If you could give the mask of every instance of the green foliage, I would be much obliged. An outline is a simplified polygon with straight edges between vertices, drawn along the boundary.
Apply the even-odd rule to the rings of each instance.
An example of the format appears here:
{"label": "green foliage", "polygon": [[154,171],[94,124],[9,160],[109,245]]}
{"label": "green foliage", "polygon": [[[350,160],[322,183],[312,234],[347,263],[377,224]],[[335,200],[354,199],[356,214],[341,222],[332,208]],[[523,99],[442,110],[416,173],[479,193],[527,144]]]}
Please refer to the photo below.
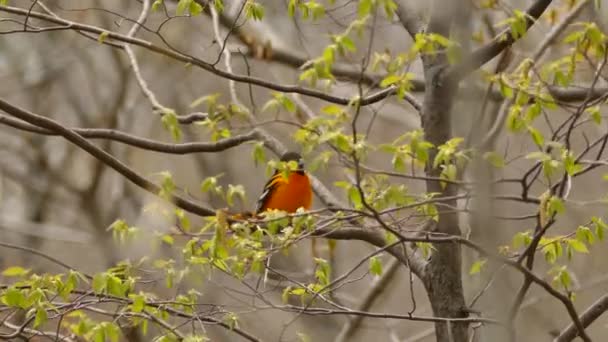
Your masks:
{"label": "green foliage", "polygon": [[374,256],[369,259],[369,273],[375,276],[379,276],[382,275],[383,269],[382,264],[378,256]]}
{"label": "green foliage", "polygon": [[7,267],[2,273],[2,276],[7,277],[23,277],[27,275],[30,271],[31,270],[27,269],[17,266]]}
{"label": "green foliage", "polygon": [[352,21],[343,33],[330,36],[332,43],[325,48],[321,56],[312,60],[308,65],[308,66],[300,75],[299,80],[309,82],[313,87],[316,86],[318,80],[326,80],[329,87],[335,81],[335,78],[331,71],[332,67],[336,60],[336,55],[344,57],[347,53],[356,51],[356,44],[350,36],[353,32],[359,33],[361,36],[361,30],[364,26],[367,20],[367,17],[361,19]]}
{"label": "green foliage", "polygon": [[164,171],[159,173],[160,178],[161,176],[161,181],[160,190],[158,194],[158,196],[166,200],[170,200],[176,188],[176,186],[174,182],[172,174],[168,171]]}
{"label": "green foliage", "polygon": [[103,31],[103,32],[99,34],[98,38],[98,42],[101,44],[103,44],[109,35],[111,33],[107,31]]}
{"label": "green foliage", "polygon": [[385,144],[380,147],[384,152],[393,153],[392,163],[394,170],[401,172],[405,172],[408,166],[413,169],[418,166],[424,166],[429,159],[430,151],[434,146],[433,144],[425,140],[423,131],[421,129],[408,132],[394,140],[391,144]]}
{"label": "green foliage", "polygon": [[164,128],[168,130],[175,141],[180,141],[182,136],[182,132],[180,126],[177,116],[174,110],[167,108],[163,109],[161,121],[164,127]]}
{"label": "green foliage", "polygon": [[112,223],[108,229],[112,232],[113,239],[118,242],[122,244],[128,243],[133,241],[137,236],[140,231],[139,228],[130,226],[124,220],[118,219]]}
{"label": "green foliage", "polygon": [[487,261],[487,259],[482,259],[475,261],[471,266],[469,273],[470,275],[474,275],[480,273],[482,269],[485,265]]}
{"label": "green foliage", "polygon": [[436,249],[433,245],[432,243],[424,242],[416,242],[415,244],[417,248],[421,251],[424,258],[428,260],[432,255],[433,251],[437,250]]}
{"label": "green foliage", "polygon": [[532,241],[531,231],[525,231],[523,232],[519,232],[515,234],[512,240],[512,244],[513,248],[518,249],[522,247],[528,247]]}
{"label": "green foliage", "polygon": [[252,156],[254,161],[255,165],[264,164],[266,163],[266,157],[264,147],[264,143],[262,142],[255,142],[253,146]]}
{"label": "green foliage", "polygon": [[571,287],[572,281],[572,277],[566,266],[556,266],[551,269],[549,273],[553,275],[552,283],[554,287],[562,286],[567,292]]}
{"label": "green foliage", "polygon": [[155,0],[152,4],[152,11],[158,11],[158,9],[162,6],[164,6],[164,0]]}
{"label": "green foliage", "polygon": [[527,28],[526,13],[516,9],[513,12],[513,16],[502,21],[497,25],[504,26],[509,26],[511,35],[514,40],[518,39],[526,34]]}
{"label": "green foliage", "polygon": [[331,266],[327,260],[320,258],[315,258],[316,267],[315,272],[315,277],[320,285],[325,286],[329,285],[329,284],[331,280]]}
{"label": "green foliage", "polygon": [[[358,158],[364,158],[369,148],[369,146],[364,135],[360,134],[357,137],[357,143],[355,143],[352,135],[345,133],[343,124],[349,119],[348,108],[344,108],[336,105],[330,105],[322,108],[322,114],[307,121],[302,128],[298,129],[294,134],[294,140],[300,144],[304,155],[308,154],[321,145],[326,144],[335,148],[339,151],[348,154],[355,152]],[[332,156],[327,154],[323,158],[316,162],[321,162]]]}
{"label": "green foliage", "polygon": [[323,17],[324,17],[326,9],[324,5],[317,2],[313,0],[308,1],[296,0],[290,0],[288,4],[288,14],[290,17],[294,17],[296,13],[296,10],[299,10],[301,14],[301,18],[304,20],[310,19],[313,21],[315,21]]}
{"label": "green foliage", "polygon": [[192,16],[196,16],[201,14],[203,10],[203,7],[195,1],[193,0],[179,0],[176,9],[176,14],[179,15],[183,15],[187,12]]}
{"label": "green foliage", "polygon": [[600,106],[596,105],[596,106],[589,107],[585,109],[585,113],[589,114],[589,115],[596,124],[600,125],[602,121],[602,118],[600,110]]}
{"label": "green foliage", "polygon": [[257,21],[261,21],[264,17],[264,13],[265,13],[264,7],[260,4],[252,0],[247,0],[244,9],[246,16],[247,19],[252,19]]}
{"label": "green foliage", "polygon": [[493,151],[488,152],[484,153],[483,158],[489,162],[492,165],[497,168],[501,168],[505,167],[505,162],[503,157],[497,153]]}
{"label": "green foliage", "polygon": [[270,110],[278,111],[280,107],[286,110],[291,113],[295,113],[296,107],[293,101],[283,93],[274,92],[272,93],[273,99],[270,100],[263,106],[262,111],[272,111]]}

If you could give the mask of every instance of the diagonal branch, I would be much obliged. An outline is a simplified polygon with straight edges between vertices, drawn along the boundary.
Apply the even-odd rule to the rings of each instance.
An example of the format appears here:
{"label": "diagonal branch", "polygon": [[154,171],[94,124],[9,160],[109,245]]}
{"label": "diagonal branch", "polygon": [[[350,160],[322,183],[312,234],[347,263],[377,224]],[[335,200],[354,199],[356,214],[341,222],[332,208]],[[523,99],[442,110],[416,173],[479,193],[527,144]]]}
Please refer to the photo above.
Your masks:
{"label": "diagonal branch", "polygon": [[396,11],[398,17],[402,25],[408,32],[413,39],[416,35],[424,29],[425,23],[420,10],[417,5],[413,5],[414,2],[410,0],[399,0],[398,3],[398,7]]}
{"label": "diagonal branch", "polygon": [[[131,182],[153,194],[158,195],[161,190],[159,186],[143,177],[116,158],[93,144],[81,135],[51,119],[33,113],[13,105],[0,98],[0,109],[10,115],[18,118],[31,124],[57,133],[75,145],[84,150],[97,159],[115,170],[131,181]],[[169,199],[177,206],[189,212],[202,216],[215,216],[214,210],[205,207],[181,196],[176,194],[171,194]]]}
{"label": "diagonal branch", "polygon": [[[598,318],[606,311],[608,310],[608,295],[604,295],[583,312],[580,317],[580,321],[583,327],[587,327],[591,324]],[[572,321],[565,329],[561,331],[559,336],[554,339],[554,342],[567,342],[571,341],[579,335],[576,325]]]}
{"label": "diagonal branch", "polygon": [[[495,57],[505,49],[513,44],[516,40],[510,29],[507,29],[502,32],[489,43],[473,52],[467,59],[451,67],[447,71],[447,77],[453,80],[460,80],[476,70]],[[547,7],[551,4],[552,0],[536,0],[527,10],[525,14],[526,20],[526,25],[525,30],[528,31],[535,23],[538,18],[543,14]]]}

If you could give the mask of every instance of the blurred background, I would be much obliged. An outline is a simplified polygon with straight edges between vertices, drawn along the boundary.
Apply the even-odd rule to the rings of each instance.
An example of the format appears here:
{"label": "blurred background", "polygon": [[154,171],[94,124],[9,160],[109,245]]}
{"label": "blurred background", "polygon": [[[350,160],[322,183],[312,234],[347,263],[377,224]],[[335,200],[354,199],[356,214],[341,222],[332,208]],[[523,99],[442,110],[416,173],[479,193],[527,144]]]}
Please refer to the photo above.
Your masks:
{"label": "blurred background", "polygon": [[[149,209],[165,204],[62,138],[32,134],[2,125],[0,132],[0,241],[41,251],[90,274],[102,271],[124,259],[137,260],[145,255],[179,259],[179,240],[173,247],[154,243],[156,235],[170,231],[174,221]],[[0,98],[71,127],[116,129],[153,140],[173,142],[158,113],[141,90],[124,50],[113,48],[71,30],[30,33],[18,32],[24,18],[0,12],[0,32],[12,32],[0,35]],[[259,1],[265,8],[264,21],[241,23],[227,42],[234,74],[249,74],[276,83],[295,84],[301,71],[295,64],[318,57],[330,42],[330,34],[341,33],[357,15],[357,1],[335,1],[324,17],[313,22],[287,16],[287,1]],[[432,323],[367,318],[355,323],[344,316],[307,316],[264,308],[241,282],[226,276],[213,276],[192,285],[203,294],[201,301],[238,314],[240,327],[267,341],[296,341],[299,331],[308,335],[311,341],[434,341]],[[224,202],[199,190],[203,178],[220,175],[220,185],[243,184],[247,200],[237,203],[237,209],[252,210],[268,175],[265,165],[254,164],[252,142],[218,153],[175,155],[147,151],[100,139],[95,143],[152,181],[160,182],[160,172],[169,171],[178,187],[187,190],[187,195],[215,208],[226,206]],[[202,96],[218,93],[221,104],[231,102],[230,82],[203,70],[133,46],[143,76],[159,103],[181,115],[206,110],[203,104],[192,109],[190,105]],[[407,269],[383,254],[384,274],[380,277],[370,276],[364,266],[334,295],[343,304],[354,309],[369,299],[367,310],[387,313],[432,315],[423,287]],[[163,6],[152,12],[137,37],[163,45],[156,31],[162,24],[161,37],[175,49],[211,62],[219,58],[222,41],[218,43],[210,15],[175,17],[176,1],[165,0]],[[254,126],[263,128],[288,148],[300,150],[292,136],[299,126],[328,103],[301,96],[292,97],[300,109],[295,113],[261,110],[272,95],[268,89],[236,83],[236,97],[254,116],[255,124],[239,118],[230,123],[233,135],[249,132]],[[498,201],[492,204],[495,216],[529,218],[504,220],[488,215],[476,221],[475,215],[462,214],[462,232],[489,249],[510,244],[514,233],[534,228],[536,204]],[[480,256],[464,249],[463,270],[468,302],[490,283],[475,308],[489,318],[504,315],[522,281],[521,275],[491,264],[480,274],[468,276],[470,266]],[[127,34],[140,14],[142,1],[106,0],[43,1],[59,17]],[[560,303],[534,286],[524,301],[517,323],[519,341],[547,341],[570,321]],[[405,101],[389,99],[364,108],[360,127],[369,127],[368,140],[373,144],[389,143],[406,132],[421,127],[417,111]],[[602,171],[594,171],[575,181],[564,214],[551,233],[567,233],[589,221],[589,217],[605,215],[606,205],[598,200],[606,195],[607,183],[600,183]],[[570,264],[576,288],[576,305],[580,312],[608,289],[605,243],[597,243],[587,255],[576,255]],[[482,75],[474,75],[463,86],[454,113],[454,136],[483,136],[488,128],[477,119],[485,89]],[[465,31],[478,38],[469,43],[474,47],[490,40],[510,11],[527,6],[528,1],[499,1],[496,9],[479,9],[481,1],[473,1]],[[493,178],[519,178],[533,163],[520,157],[533,150],[533,141],[502,132],[495,142],[496,149],[512,161]],[[380,15],[374,25],[373,51],[397,54],[409,50],[412,41],[397,19],[390,20]],[[273,258],[273,266],[301,282],[310,281],[315,271],[308,240]],[[18,265],[40,273],[63,272],[58,266],[26,251],[0,248],[0,268]],[[338,240],[333,261],[334,275],[348,271],[375,247],[359,242]],[[531,52],[551,29],[551,21],[543,17],[524,40],[513,46],[510,71]],[[344,163],[333,157],[328,166],[313,172],[339,199],[346,200],[334,181],[349,180]],[[142,233],[129,249],[114,242],[108,228],[118,218],[142,229]],[[356,44],[362,48],[338,62],[343,68],[356,71],[372,31],[368,28]],[[210,141],[211,135],[205,126],[193,124],[181,126],[185,141]],[[357,92],[356,82],[340,76],[330,93],[348,98]],[[608,316],[592,324],[588,333],[598,341],[608,338]],[[390,155],[374,151],[366,164],[391,171]],[[594,20],[603,28],[602,13],[587,5],[574,20]],[[238,336],[211,326],[207,332],[212,341],[238,341]],[[560,122],[572,112],[560,109],[548,114],[548,123],[538,125],[543,132],[549,132],[550,123]],[[270,283],[262,293],[270,300],[280,304],[283,284]],[[558,21],[571,11],[573,1],[559,0],[551,7]],[[492,188],[496,194],[520,196],[520,188],[510,182]],[[568,52],[559,39],[541,59],[541,63]],[[589,141],[606,134],[607,125],[582,127]],[[237,16],[239,1],[225,1],[224,19]],[[417,194],[424,192],[424,182],[395,179]],[[30,0],[8,1],[11,6],[44,12]],[[475,336],[480,341],[492,341],[493,328],[481,328]],[[255,46],[273,50],[278,61],[256,55]],[[581,84],[589,81],[593,71],[582,66],[577,75]],[[172,296],[174,290],[166,290],[161,283],[149,287],[161,296]],[[500,97],[489,101],[488,110],[498,110],[502,101]],[[420,62],[414,62],[409,70],[422,79]],[[539,182],[531,190],[538,197],[547,187]],[[325,243],[318,243],[322,257],[330,257]],[[578,133],[574,146],[583,147],[586,140]],[[220,19],[220,36],[225,37],[229,29]],[[544,275],[547,268],[540,261],[536,273]],[[479,174],[473,170],[464,177],[473,181]],[[255,38],[257,44],[248,44],[244,32]],[[200,218],[191,217],[193,225],[204,224]],[[304,156],[310,162],[321,150]],[[422,102],[422,94],[414,89],[413,96]],[[253,276],[245,281],[253,285],[259,280]],[[32,25],[44,25],[41,21],[30,18]],[[314,208],[325,206],[315,197]],[[270,150],[266,152],[267,158],[277,158]],[[223,58],[216,67],[225,69]],[[480,203],[462,203],[473,208]],[[494,60],[486,70],[494,70]]]}

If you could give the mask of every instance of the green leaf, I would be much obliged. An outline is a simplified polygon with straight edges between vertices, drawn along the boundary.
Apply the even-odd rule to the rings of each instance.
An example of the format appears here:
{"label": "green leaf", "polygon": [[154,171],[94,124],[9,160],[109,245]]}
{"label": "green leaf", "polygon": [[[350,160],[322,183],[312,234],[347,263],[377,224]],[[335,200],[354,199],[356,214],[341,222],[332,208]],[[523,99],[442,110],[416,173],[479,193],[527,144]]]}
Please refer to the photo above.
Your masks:
{"label": "green leaf", "polygon": [[517,249],[523,246],[523,247],[527,247],[531,243],[532,239],[531,235],[529,231],[524,231],[526,232],[519,232],[514,235],[512,242],[513,248]]}
{"label": "green leaf", "polygon": [[92,285],[94,292],[98,294],[103,292],[106,289],[107,285],[107,274],[103,273],[99,273],[94,275]]}
{"label": "green leaf", "polygon": [[2,275],[6,277],[22,277],[27,275],[30,271],[31,270],[27,269],[17,266],[13,266],[6,269],[2,272]]}
{"label": "green leaf", "polygon": [[[440,175],[440,178],[445,180],[454,181],[456,180],[457,174],[457,169],[456,165],[452,164],[441,165],[443,169]],[[448,184],[445,182],[441,182],[442,187],[444,188]]]}
{"label": "green leaf", "polygon": [[552,196],[548,201],[547,207],[549,216],[551,216],[555,214],[560,214],[564,212],[565,211],[565,207],[562,200],[558,197],[554,196]]}
{"label": "green leaf", "polygon": [[130,294],[129,297],[133,302],[131,305],[131,309],[132,311],[137,313],[142,312],[145,307],[145,297],[141,294]]}
{"label": "green leaf", "polygon": [[381,275],[383,271],[382,264],[380,260],[377,256],[374,256],[369,259],[369,270],[372,275],[379,276]]}
{"label": "green leaf", "polygon": [[[537,102],[527,108],[525,115],[525,118],[528,123],[532,123],[541,113],[541,107],[540,103]],[[522,93],[524,92],[519,92]]]}
{"label": "green leaf", "polygon": [[358,17],[361,18],[366,16],[370,14],[373,6],[373,0],[360,0],[358,6]]}
{"label": "green leaf", "polygon": [[265,164],[266,163],[266,159],[264,147],[264,143],[262,142],[256,142],[253,147],[252,156],[254,160],[254,164],[257,165]]}
{"label": "green leaf", "polygon": [[497,153],[493,151],[488,152],[484,153],[483,158],[486,160],[492,165],[497,168],[502,168],[505,166],[505,162],[502,156]]}
{"label": "green leaf", "polygon": [[544,146],[544,138],[541,132],[539,131],[535,128],[531,126],[528,126],[528,130],[533,140],[537,146],[542,147]]}
{"label": "green leaf", "polygon": [[600,241],[604,239],[604,235],[605,231],[608,227],[608,226],[601,218],[593,216],[591,219],[595,227],[595,234]]}
{"label": "green leaf", "polygon": [[229,206],[233,206],[234,204],[234,200],[235,196],[239,198],[240,199],[242,203],[246,202],[245,194],[245,190],[243,186],[244,185],[235,185],[229,184],[228,187],[226,195],[226,199]]}
{"label": "green leaf", "polygon": [[264,7],[261,5],[252,0],[247,0],[246,4],[245,5],[245,12],[247,19],[252,19],[257,21],[261,21],[263,19],[264,15]]}
{"label": "green leaf", "polygon": [[152,5],[152,11],[158,11],[159,8],[162,4],[163,6],[163,0],[155,0],[153,4]]}
{"label": "green leaf", "polygon": [[189,11],[192,16],[196,16],[201,14],[203,10],[203,8],[201,5],[194,1],[191,1],[189,7]]}
{"label": "green leaf", "polygon": [[585,112],[589,114],[594,122],[599,125],[600,123],[601,125],[602,117],[600,112],[600,108],[597,104],[596,106],[593,106],[586,109]]}
{"label": "green leaf", "polygon": [[21,290],[11,287],[6,290],[0,299],[0,301],[6,305],[11,307],[15,307],[26,308],[26,299],[24,294]]}
{"label": "green leaf", "polygon": [[190,4],[194,1],[192,0],[179,0],[179,1],[176,8],[176,14],[179,15],[184,15],[186,11],[190,8]]}
{"label": "green leaf", "polygon": [[416,242],[415,244],[417,248],[419,248],[422,252],[422,254],[425,259],[429,259],[431,257],[432,253],[435,249],[432,243],[424,242]]}
{"label": "green leaf", "polygon": [[581,241],[574,239],[568,239],[567,242],[569,246],[573,248],[573,250],[574,250],[580,253],[589,253],[589,251],[586,245]]}
{"label": "green leaf", "polygon": [[105,323],[104,328],[105,335],[107,339],[108,339],[112,342],[118,342],[120,338],[120,329],[115,323],[111,322],[103,322]]}
{"label": "green leaf", "polygon": [[98,37],[98,42],[101,44],[103,44],[108,36],[109,36],[110,32],[106,31],[101,32]]}
{"label": "green leaf", "polygon": [[329,284],[331,280],[331,266],[327,261],[327,260],[320,258],[314,258],[315,262],[317,266],[315,272],[315,276],[317,280],[321,285],[325,286]]}
{"label": "green leaf", "polygon": [[348,190],[348,197],[353,206],[357,209],[361,209],[363,207],[361,195],[357,188],[355,186],[351,186]]}
{"label": "green leaf", "polygon": [[290,0],[288,4],[288,13],[289,17],[293,18],[295,16],[296,4],[298,0]]}
{"label": "green leaf", "polygon": [[161,121],[163,125],[171,134],[174,140],[177,141],[181,140],[181,134],[182,134],[177,115],[173,110],[166,108],[163,111]]}
{"label": "green leaf", "polygon": [[289,296],[291,293],[292,288],[289,286],[283,290],[281,298],[283,304],[287,304],[289,300]]}
{"label": "green leaf", "polygon": [[301,342],[312,342],[312,340],[310,336],[306,334],[301,332],[297,332],[298,340]]}
{"label": "green leaf", "polygon": [[224,11],[224,0],[214,0],[214,5],[216,10],[220,13]]}
{"label": "green leaf", "polygon": [[380,83],[380,87],[384,88],[399,82],[402,80],[402,76],[398,75],[389,75],[383,79]]}
{"label": "green leaf", "polygon": [[46,323],[48,319],[48,315],[46,310],[43,308],[39,307],[38,309],[37,307],[34,323],[34,327],[36,328]]}
{"label": "green leaf", "polygon": [[589,227],[583,226],[578,226],[576,232],[576,239],[585,243],[592,244],[595,242],[595,237],[593,233]]}
{"label": "green leaf", "polygon": [[480,273],[484,265],[486,264],[487,260],[488,259],[481,259],[476,261],[472,264],[472,265],[469,271],[469,274],[472,275]]}
{"label": "green leaf", "polygon": [[170,234],[166,234],[162,236],[161,241],[166,244],[170,246],[174,244],[174,240],[173,236],[169,235]]}
{"label": "green leaf", "polygon": [[514,94],[513,93],[513,89],[505,82],[501,82],[503,81],[499,82],[500,90],[500,91],[504,98],[508,99],[512,99]]}

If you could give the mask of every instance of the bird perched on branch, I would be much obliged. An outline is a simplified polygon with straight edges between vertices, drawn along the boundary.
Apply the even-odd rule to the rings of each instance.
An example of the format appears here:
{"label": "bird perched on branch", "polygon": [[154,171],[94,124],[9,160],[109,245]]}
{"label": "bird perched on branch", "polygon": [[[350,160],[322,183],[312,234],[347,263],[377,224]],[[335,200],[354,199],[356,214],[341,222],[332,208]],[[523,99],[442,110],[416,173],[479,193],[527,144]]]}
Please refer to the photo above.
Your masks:
{"label": "bird perched on branch", "polygon": [[285,173],[277,169],[265,185],[262,193],[257,203],[256,214],[262,213],[268,210],[276,209],[291,213],[295,213],[299,207],[308,210],[311,208],[312,200],[312,192],[310,180],[305,171],[301,155],[295,152],[288,152],[283,154],[280,160],[283,162],[289,162],[293,161],[297,163],[297,169],[288,171],[287,178]]}

